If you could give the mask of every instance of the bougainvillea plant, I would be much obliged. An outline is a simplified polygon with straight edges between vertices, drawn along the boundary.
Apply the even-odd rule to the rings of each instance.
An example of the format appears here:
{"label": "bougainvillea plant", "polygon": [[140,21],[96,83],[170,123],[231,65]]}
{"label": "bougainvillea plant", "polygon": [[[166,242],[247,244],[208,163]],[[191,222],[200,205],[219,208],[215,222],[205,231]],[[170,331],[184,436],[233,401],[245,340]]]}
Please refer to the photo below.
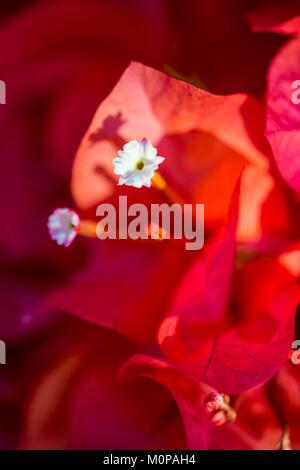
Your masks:
{"label": "bougainvillea plant", "polygon": [[[0,188],[2,198],[0,242],[2,283],[0,339],[6,343],[7,361],[0,366],[0,447],[23,449],[200,449],[283,450],[300,449],[300,212],[300,96],[297,103],[298,83],[300,89],[300,21],[295,6],[279,7],[269,2],[249,14],[236,2],[219,1],[224,20],[204,2],[191,2],[182,13],[182,23],[189,33],[184,40],[176,20],[181,2],[150,2],[146,14],[139,2],[67,1],[37,3],[8,16],[0,29],[0,62],[8,88],[7,103],[1,109],[3,166]],[[118,237],[99,237],[99,205],[117,208],[120,197],[126,197],[129,207],[161,205],[182,208],[204,205],[204,246],[198,250],[186,250],[184,240],[173,231],[167,238],[164,225],[139,227],[145,236],[135,239],[126,237],[117,222]],[[216,46],[224,41],[224,61],[215,56]],[[208,47],[197,47],[198,30]],[[157,36],[154,45],[152,35],[151,20],[155,23]],[[248,50],[248,64],[236,69],[237,62],[245,60]],[[18,48],[12,45],[16,37],[25,39]],[[252,55],[259,44],[262,51],[260,57]],[[226,35],[225,18],[232,32]],[[219,73],[224,62],[224,81]],[[191,221],[197,217],[192,209]]]}

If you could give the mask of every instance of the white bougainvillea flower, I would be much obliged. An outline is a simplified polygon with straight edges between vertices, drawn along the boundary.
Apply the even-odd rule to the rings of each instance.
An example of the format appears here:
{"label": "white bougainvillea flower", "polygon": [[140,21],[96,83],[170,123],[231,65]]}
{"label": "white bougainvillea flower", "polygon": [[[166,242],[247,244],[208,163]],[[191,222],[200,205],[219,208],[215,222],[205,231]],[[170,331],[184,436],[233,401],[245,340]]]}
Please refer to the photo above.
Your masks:
{"label": "white bougainvillea flower", "polygon": [[79,231],[80,219],[76,212],[68,208],[58,208],[49,216],[48,221],[48,227],[51,238],[56,241],[58,245],[62,245],[66,247],[70,246]]}
{"label": "white bougainvillea flower", "polygon": [[151,180],[159,165],[166,159],[157,155],[157,149],[153,147],[150,141],[144,138],[140,142],[133,140],[127,143],[123,146],[123,150],[118,151],[118,156],[113,160],[114,168],[114,172],[116,175],[120,175],[118,185],[124,185],[133,186],[140,189],[142,186],[151,187]]}

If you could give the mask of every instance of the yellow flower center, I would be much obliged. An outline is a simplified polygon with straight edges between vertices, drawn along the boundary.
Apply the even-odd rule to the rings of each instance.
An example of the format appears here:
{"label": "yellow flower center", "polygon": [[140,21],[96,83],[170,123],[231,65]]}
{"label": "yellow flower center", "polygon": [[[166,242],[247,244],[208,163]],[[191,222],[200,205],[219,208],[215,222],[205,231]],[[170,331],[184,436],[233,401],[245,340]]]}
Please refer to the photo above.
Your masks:
{"label": "yellow flower center", "polygon": [[143,169],[145,165],[143,161],[141,160],[137,162],[136,165],[136,169],[139,171],[143,170]]}

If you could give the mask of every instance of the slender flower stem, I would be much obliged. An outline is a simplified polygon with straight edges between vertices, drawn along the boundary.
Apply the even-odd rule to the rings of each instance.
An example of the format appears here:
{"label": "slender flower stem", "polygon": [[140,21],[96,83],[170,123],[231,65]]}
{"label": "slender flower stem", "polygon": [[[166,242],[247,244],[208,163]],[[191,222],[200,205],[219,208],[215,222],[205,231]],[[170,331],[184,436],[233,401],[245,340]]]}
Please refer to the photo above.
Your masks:
{"label": "slender flower stem", "polygon": [[[159,172],[155,172],[155,173],[152,179],[152,184],[154,188],[164,193],[170,202],[179,204],[184,205],[186,201],[169,185],[165,179]],[[97,230],[99,230],[99,227],[97,227],[97,222],[87,219],[80,220],[79,235],[90,238],[97,238]],[[156,240],[163,240],[163,232],[161,226],[158,229],[158,235]],[[150,232],[152,227],[149,227],[149,238],[151,238]]]}
{"label": "slender flower stem", "polygon": [[281,436],[278,447],[278,450],[292,450],[291,445],[290,438],[289,427],[287,426],[286,425]]}
{"label": "slender flower stem", "polygon": [[85,237],[94,238],[98,237],[97,236],[97,222],[91,220],[85,219],[84,219],[80,221],[80,223],[79,234]]}
{"label": "slender flower stem", "polygon": [[154,188],[158,190],[163,192],[169,200],[170,202],[174,203],[178,203],[182,205],[185,203],[184,199],[170,186],[162,175],[157,171],[156,171],[152,179],[152,184]]}
{"label": "slender flower stem", "polygon": [[[80,223],[79,232],[78,232],[80,236],[91,238],[97,238],[100,228],[101,230],[101,225],[98,225],[98,223],[92,220],[86,219],[82,219]],[[151,239],[156,240],[158,241],[164,239],[164,233],[162,228],[157,226],[156,231],[156,237]],[[151,238],[151,225],[149,225],[146,229],[149,239]],[[117,236],[120,237],[120,231]]]}

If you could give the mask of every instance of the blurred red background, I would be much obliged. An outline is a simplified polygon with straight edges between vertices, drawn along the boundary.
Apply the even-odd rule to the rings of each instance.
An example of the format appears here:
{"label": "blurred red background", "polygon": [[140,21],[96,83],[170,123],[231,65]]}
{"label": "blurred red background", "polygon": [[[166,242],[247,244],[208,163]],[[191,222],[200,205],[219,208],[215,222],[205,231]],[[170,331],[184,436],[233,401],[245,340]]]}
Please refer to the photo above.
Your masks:
{"label": "blurred red background", "polygon": [[[71,176],[75,154],[100,103],[111,91],[130,62],[137,61],[217,95],[244,93],[259,100],[264,117],[267,71],[274,57],[289,37],[271,32],[252,32],[249,23],[249,12],[277,2],[226,0],[127,0],[42,0],[38,1],[2,0],[0,8],[0,77],[7,85],[7,104],[0,105],[1,153],[0,194],[0,338],[7,343],[7,364],[0,367],[0,448],[182,448],[186,446],[218,448],[270,448],[278,441],[284,420],[269,398],[267,387],[241,395],[241,420],[236,428],[207,431],[208,424],[202,416],[197,417],[198,439],[186,430],[195,426],[193,411],[186,412],[186,398],[198,393],[200,402],[207,391],[202,383],[190,384],[188,377],[172,371],[161,380],[151,371],[140,381],[122,385],[115,380],[119,369],[133,354],[146,352],[160,358],[159,346],[153,342],[154,335],[142,345],[120,334],[128,327],[124,312],[136,309],[136,321],[146,330],[156,331],[173,291],[191,263],[191,255],[177,256],[167,250],[153,254],[152,246],[140,252],[132,243],[112,245],[100,250],[93,242],[78,239],[69,250],[60,249],[50,239],[47,230],[47,217],[57,207],[74,206],[71,191]],[[88,322],[73,315],[64,299],[61,308],[38,310],[46,296],[89,271],[91,260],[102,267],[101,280],[82,294],[96,290],[105,309],[115,315],[121,327],[112,332],[102,327],[100,321]],[[283,237],[282,245],[273,249],[268,241],[268,256],[275,258],[299,240],[299,199],[278,175],[268,144],[264,141],[266,158],[271,160],[269,174],[275,188],[264,206],[263,225],[268,234]],[[219,209],[223,186],[230,180],[230,193],[233,188],[233,179],[241,169],[239,164],[234,169],[227,163],[209,183],[208,192],[216,198],[220,220],[207,234],[207,241],[214,240],[215,231],[226,218],[228,189],[225,209]],[[189,135],[187,140],[164,141],[164,148],[189,153],[205,145],[198,135]],[[141,282],[140,286],[128,275],[128,293],[140,288],[143,295],[132,304],[118,293],[118,284],[130,269]],[[267,304],[280,277],[286,284],[291,280],[279,271],[260,295]],[[235,291],[231,306],[238,317],[240,297]],[[152,260],[157,261],[168,282],[165,286],[162,274],[159,280]],[[235,283],[247,284],[246,274],[235,276]],[[257,402],[262,409],[249,416],[249,409]],[[219,198],[215,191],[215,181],[222,181]],[[105,295],[114,297],[113,306],[106,304]],[[266,256],[264,244],[256,250]],[[90,320],[94,313],[88,311],[83,317]],[[272,390],[285,386],[272,382]],[[298,402],[294,408],[299,417],[300,407]],[[144,277],[144,266],[152,268]],[[151,307],[156,321],[152,326]],[[299,430],[294,445],[299,445]],[[288,369],[280,374],[293,375]],[[121,294],[126,297],[127,284]],[[277,272],[277,266],[266,273]],[[204,168],[199,161],[199,173]],[[257,316],[263,307],[257,306]],[[260,139],[264,140],[261,126]]]}

